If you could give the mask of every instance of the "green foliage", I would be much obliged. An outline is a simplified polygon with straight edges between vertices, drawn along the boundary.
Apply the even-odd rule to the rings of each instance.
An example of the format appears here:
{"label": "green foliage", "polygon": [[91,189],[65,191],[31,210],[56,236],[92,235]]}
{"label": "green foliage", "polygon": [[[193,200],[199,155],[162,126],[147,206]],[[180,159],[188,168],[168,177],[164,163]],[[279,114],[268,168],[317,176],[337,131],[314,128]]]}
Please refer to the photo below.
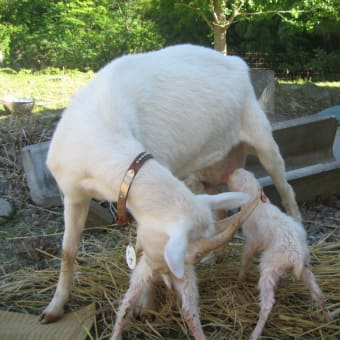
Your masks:
{"label": "green foliage", "polygon": [[[212,2],[207,0],[0,0],[0,51],[4,57],[5,65],[17,68],[28,68],[36,70],[51,68],[62,69],[96,70],[112,59],[123,54],[152,50],[168,45],[182,43],[191,43],[212,46],[213,38],[213,21]],[[228,19],[232,18],[232,14],[239,8],[238,12],[228,30],[228,49],[232,51],[253,52],[267,52],[272,59],[277,55],[285,55],[279,66],[274,67],[280,72],[287,69],[296,71],[307,68],[316,72],[334,72],[339,66],[340,48],[338,44],[340,33],[339,0],[213,0],[222,4]]]}
{"label": "green foliage", "polygon": [[182,43],[192,43],[207,46],[211,45],[209,37],[211,33],[209,29],[200,16],[196,12],[191,10],[172,0],[152,0],[152,9],[154,21],[158,31],[165,40],[167,45],[170,45]]}
{"label": "green foliage", "polygon": [[[229,32],[229,50],[235,51],[260,52],[267,52],[267,55],[262,55],[262,66],[274,69],[279,76],[296,77],[296,76],[323,79],[335,80],[340,78],[340,46],[336,43],[340,37],[340,20],[339,13],[335,11],[338,5],[332,0],[325,1],[279,1],[280,7],[289,9],[288,5],[294,6],[294,13],[271,13],[244,18],[232,26]],[[263,4],[262,11],[265,8]]]}
{"label": "green foliage", "polygon": [[[163,40],[154,28],[154,22],[147,17],[146,8],[150,1],[116,0],[88,0],[84,1],[74,0],[65,1],[43,0],[12,0],[0,4],[0,15],[3,23],[0,29],[0,37],[5,36],[7,41],[1,47],[6,53],[12,63],[21,67],[32,67],[38,69],[49,66],[85,69],[92,68],[98,68],[114,57],[127,53],[149,50],[162,46]],[[4,30],[6,26],[16,28],[16,30]]]}

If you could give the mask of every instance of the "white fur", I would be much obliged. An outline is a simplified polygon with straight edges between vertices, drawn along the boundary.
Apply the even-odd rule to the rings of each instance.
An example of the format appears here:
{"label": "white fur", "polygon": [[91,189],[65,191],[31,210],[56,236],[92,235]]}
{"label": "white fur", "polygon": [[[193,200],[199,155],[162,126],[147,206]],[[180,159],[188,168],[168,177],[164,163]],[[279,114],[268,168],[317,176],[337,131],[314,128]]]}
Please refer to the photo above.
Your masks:
{"label": "white fur", "polygon": [[[42,322],[56,321],[63,313],[63,308],[70,294],[72,278],[72,264],[77,252],[80,237],[86,218],[91,197],[116,202],[122,177],[132,160],[142,151],[149,151],[156,158],[146,162],[138,174],[130,190],[127,205],[138,223],[138,242],[144,253],[144,260],[154,274],[158,269],[163,273],[169,270],[177,281],[185,278],[183,251],[189,242],[205,235],[207,228],[213,233],[213,221],[208,197],[197,199],[176,177],[184,177],[193,172],[227,159],[233,148],[245,144],[255,149],[262,163],[272,177],[288,211],[298,219],[299,213],[292,189],[285,180],[283,160],[272,137],[270,124],[257,102],[250,81],[246,64],[239,57],[226,57],[211,49],[187,45],[181,45],[143,54],[125,56],[114,60],[97,73],[94,78],[75,95],[57,127],[51,142],[47,163],[65,197],[65,232],[63,242],[63,258],[59,280],[54,298],[44,312]],[[179,248],[180,256],[175,257],[171,249],[177,243],[169,241],[182,236],[182,242]],[[227,196],[221,196],[217,199],[226,207]],[[237,205],[246,198],[239,196]]]}
{"label": "white fur", "polygon": [[[258,339],[262,332],[264,325],[275,302],[274,295],[274,289],[279,279],[285,274],[288,269],[293,268],[296,278],[303,280],[309,289],[314,300],[319,304],[323,311],[326,320],[330,320],[331,318],[323,302],[322,293],[315,280],[314,276],[308,267],[309,263],[309,251],[306,238],[306,233],[302,225],[273,205],[268,200],[260,203],[251,215],[242,225],[242,231],[245,237],[245,243],[240,273],[240,280],[245,279],[247,265],[257,252],[261,252],[260,267],[260,277],[259,284],[261,305],[261,309],[258,323],[250,339]],[[254,175],[243,169],[237,169],[229,178],[228,185],[230,190],[244,192],[250,194],[252,198],[257,194],[260,186]]]}

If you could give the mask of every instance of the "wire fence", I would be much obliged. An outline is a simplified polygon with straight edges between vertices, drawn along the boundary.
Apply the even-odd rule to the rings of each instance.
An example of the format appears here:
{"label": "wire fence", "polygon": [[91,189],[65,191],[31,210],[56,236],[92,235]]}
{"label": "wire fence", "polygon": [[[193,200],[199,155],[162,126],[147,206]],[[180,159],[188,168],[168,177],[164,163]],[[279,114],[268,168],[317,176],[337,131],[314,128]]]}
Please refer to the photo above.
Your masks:
{"label": "wire fence", "polygon": [[[237,55],[243,58],[251,68],[260,69],[270,69],[274,71],[277,78],[285,80],[291,80],[304,79],[316,81],[340,81],[340,70],[339,63],[336,65],[330,62],[328,63],[314,56],[314,60],[306,54],[302,54],[293,56],[283,53],[250,52],[234,51],[230,51],[229,55]],[[310,64],[315,64],[314,67]],[[338,57],[340,61],[340,56],[338,56]]]}

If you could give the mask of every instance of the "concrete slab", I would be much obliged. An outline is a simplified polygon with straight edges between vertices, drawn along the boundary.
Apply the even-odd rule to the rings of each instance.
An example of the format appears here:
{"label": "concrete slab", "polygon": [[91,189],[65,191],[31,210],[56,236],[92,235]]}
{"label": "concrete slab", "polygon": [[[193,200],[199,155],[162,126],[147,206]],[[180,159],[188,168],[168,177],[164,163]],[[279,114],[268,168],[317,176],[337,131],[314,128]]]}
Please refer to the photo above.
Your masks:
{"label": "concrete slab", "polygon": [[340,160],[340,127],[338,127],[337,130],[335,138],[333,145],[333,152],[335,160]]}
{"label": "concrete slab", "polygon": [[[339,196],[340,192],[340,161],[334,161],[326,163],[313,165],[289,171],[285,174],[288,181],[293,187],[296,194],[296,198],[298,202],[305,202],[313,200],[319,197],[322,198],[327,198],[334,194]],[[264,188],[265,192],[274,204],[281,205],[279,197],[270,177],[267,176],[259,178],[259,181]]]}
{"label": "concrete slab", "polygon": [[323,116],[330,117],[328,116],[333,116],[337,119],[338,125],[338,126],[333,146],[333,153],[336,160],[340,160],[340,105],[336,105],[338,106],[333,106],[325,109],[319,112],[318,115]]}
{"label": "concrete slab", "polygon": [[[273,124],[273,136],[279,146],[282,155],[285,161],[287,171],[321,163],[327,163],[335,160],[333,152],[333,145],[337,128],[337,121],[335,117],[327,116],[321,116],[317,114],[276,123]],[[247,161],[246,168],[254,172],[257,177],[265,176],[266,172],[260,164],[255,156],[249,156]]]}
{"label": "concrete slab", "polygon": [[[297,194],[297,200],[302,201],[312,199],[318,196],[326,196],[333,193],[340,194],[339,182],[340,170],[339,162],[336,162],[333,152],[333,144],[338,122],[334,117],[325,117],[317,115],[310,116],[273,124],[273,133],[286,163],[287,177],[292,183]],[[32,200],[38,205],[45,206],[62,205],[57,185],[45,164],[49,142],[28,146],[22,149],[22,159]],[[92,216],[88,222],[88,226],[112,224],[112,219],[104,208],[92,207]],[[250,157],[247,163],[247,168],[252,171],[262,180],[267,174],[254,157]],[[275,199],[275,192],[267,194]],[[268,190],[272,190],[267,183]]]}

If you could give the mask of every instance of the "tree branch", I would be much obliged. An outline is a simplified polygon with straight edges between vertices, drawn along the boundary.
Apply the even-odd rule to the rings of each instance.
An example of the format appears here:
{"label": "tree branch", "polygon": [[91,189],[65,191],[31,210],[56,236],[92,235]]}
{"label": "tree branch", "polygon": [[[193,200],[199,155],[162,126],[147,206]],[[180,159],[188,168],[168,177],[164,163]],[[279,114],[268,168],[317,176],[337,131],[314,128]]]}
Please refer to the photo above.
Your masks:
{"label": "tree branch", "polygon": [[205,14],[203,10],[199,7],[196,7],[190,4],[186,4],[181,2],[177,2],[177,4],[194,11],[197,11],[199,14],[203,19],[211,30],[213,30],[213,26],[211,22]]}
{"label": "tree branch", "polygon": [[[269,11],[255,12],[246,12],[238,14],[241,16],[249,16],[258,15],[275,14],[290,14],[294,11],[292,10],[267,10]],[[310,10],[297,10],[294,12],[299,13],[307,13],[312,11]]]}
{"label": "tree branch", "polygon": [[241,15],[240,11],[244,4],[244,0],[241,0],[238,6],[233,10],[231,15],[229,19],[226,20],[226,28],[228,28],[232,25],[235,20],[237,16]]}

